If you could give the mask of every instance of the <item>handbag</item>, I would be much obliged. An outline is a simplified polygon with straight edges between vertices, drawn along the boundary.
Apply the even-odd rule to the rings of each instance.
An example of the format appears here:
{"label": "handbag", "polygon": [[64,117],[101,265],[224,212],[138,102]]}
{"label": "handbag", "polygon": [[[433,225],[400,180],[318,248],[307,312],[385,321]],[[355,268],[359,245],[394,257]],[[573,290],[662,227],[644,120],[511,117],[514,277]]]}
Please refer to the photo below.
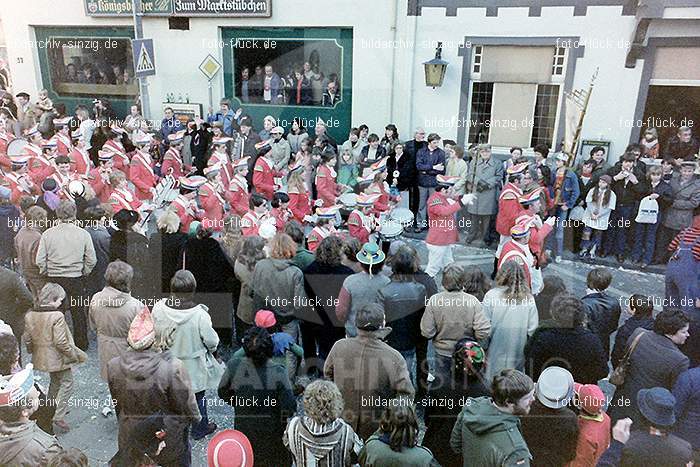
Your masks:
{"label": "handbag", "polygon": [[627,371],[629,367],[630,362],[630,358],[633,352],[637,346],[642,336],[646,334],[646,332],[642,331],[635,338],[632,342],[630,346],[625,353],[619,364],[613,371],[608,379],[610,383],[618,387],[619,387],[624,383]]}

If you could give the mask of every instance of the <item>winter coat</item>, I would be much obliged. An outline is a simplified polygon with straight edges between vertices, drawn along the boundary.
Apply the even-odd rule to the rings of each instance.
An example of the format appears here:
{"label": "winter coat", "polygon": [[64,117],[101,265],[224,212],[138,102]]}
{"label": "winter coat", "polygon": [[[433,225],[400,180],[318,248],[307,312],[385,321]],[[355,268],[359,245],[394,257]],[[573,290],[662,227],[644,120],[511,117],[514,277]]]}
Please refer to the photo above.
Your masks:
{"label": "winter coat", "polygon": [[628,339],[637,328],[642,328],[648,330],[652,330],[653,328],[654,320],[652,316],[638,317],[633,315],[624,322],[618,329],[616,334],[615,341],[611,356],[611,363],[613,368],[617,367],[626,351]]}
{"label": "winter coat", "polygon": [[473,296],[461,291],[443,291],[433,296],[428,300],[425,312],[420,322],[421,332],[424,337],[433,340],[433,345],[437,354],[446,357],[452,357],[455,344],[464,337],[470,336],[482,342],[489,337],[491,329],[491,323],[484,313],[481,303]]}
{"label": "winter coat", "polygon": [[244,433],[253,443],[255,466],[284,466],[291,465],[291,457],[289,452],[284,446],[282,440],[288,418],[295,412],[296,405],[286,367],[269,359],[263,366],[255,366],[252,360],[246,357],[234,357],[227,363],[225,372],[219,383],[218,396],[234,408],[236,429]]}
{"label": "winter coat", "polygon": [[474,176],[474,164],[469,164],[466,176],[466,191],[472,192],[471,180],[474,179],[474,192],[476,195],[476,200],[471,204],[466,207],[469,214],[478,215],[491,215],[496,214],[498,207],[498,194],[501,188],[503,165],[492,156],[487,162],[480,158],[476,166],[476,171]]}
{"label": "winter coat", "polygon": [[681,158],[687,161],[693,161],[695,156],[700,149],[700,143],[696,138],[692,137],[687,143],[681,142],[679,137],[675,135],[668,140],[664,153],[664,156],[669,156],[675,158]]}
{"label": "winter coat", "polygon": [[692,460],[692,450],[690,444],[686,441],[672,434],[664,436],[657,436],[641,429],[635,430],[633,427],[629,440],[622,450],[622,455],[619,464],[620,467],[636,467],[643,466],[666,467],[680,467],[685,466]]}
{"label": "winter coat", "polygon": [[193,273],[197,283],[197,290],[194,301],[207,306],[214,328],[232,329],[233,323],[232,292],[232,284],[226,279],[234,275],[234,267],[216,239],[212,238],[199,239],[190,237],[184,248],[184,268]]}
{"label": "winter coat", "polygon": [[582,412],[578,416],[578,422],[579,432],[575,459],[566,466],[569,467],[584,467],[595,466],[602,455],[610,445],[611,437],[610,433],[611,427],[610,418],[604,411],[595,416]]}
{"label": "winter coat", "polygon": [[631,345],[634,338],[641,332],[645,332],[630,358],[630,364],[627,370],[624,384],[616,389],[609,411],[613,424],[621,418],[630,417],[634,423],[640,423],[641,417],[637,409],[636,396],[640,389],[656,387],[662,387],[672,390],[679,375],[689,368],[689,360],[668,337],[641,329],[636,329],[628,339],[627,346]]}
{"label": "winter coat", "polygon": [[120,356],[130,350],[126,339],[133,318],[146,306],[127,292],[123,292],[108,286],[92,297],[89,309],[89,320],[91,328],[95,330],[97,335],[97,347],[100,363],[100,373],[103,380],[107,381],[107,365],[112,358]]}
{"label": "winter coat", "polygon": [[700,367],[696,367],[686,371],[679,376],[673,389],[673,394],[676,399],[676,405],[675,410],[677,421],[674,427],[674,433],[692,444],[694,450],[700,450]]}
{"label": "winter coat", "polygon": [[25,314],[25,323],[24,338],[27,349],[32,355],[32,362],[36,370],[48,372],[54,372],[66,370],[79,363],[87,361],[87,355],[75,345],[71,332],[65,320],[63,312],[52,308],[39,307]]}
{"label": "winter coat", "polygon": [[244,264],[237,260],[234,266],[235,275],[241,284],[238,306],[236,310],[236,316],[247,324],[252,325],[254,321],[255,314],[257,310],[253,310],[253,291],[251,283],[252,275],[252,271]]}
{"label": "winter coat", "polygon": [[11,467],[44,467],[52,456],[63,450],[56,437],[48,434],[39,428],[34,420],[25,423],[19,422],[3,424],[0,430],[0,465]]}
{"label": "winter coat", "polygon": [[15,257],[13,241],[19,225],[20,223],[20,212],[18,208],[11,204],[0,204],[0,261]]}
{"label": "winter coat", "polygon": [[85,228],[92,240],[95,251],[97,261],[95,266],[86,278],[86,290],[90,296],[103,288],[105,284],[104,275],[110,260],[110,250],[111,236],[105,226],[90,227]]}
{"label": "winter coat", "polygon": [[421,284],[414,281],[401,281],[393,276],[391,282],[378,291],[378,302],[383,305],[385,312],[386,325],[391,327],[392,331],[385,341],[393,348],[400,351],[409,351],[415,349],[417,340],[422,339],[420,332],[420,323],[425,309],[426,295],[425,287]]}
{"label": "winter coat", "polygon": [[289,421],[283,439],[284,445],[291,451],[295,464],[299,466],[312,465],[320,467],[344,467],[356,464],[359,453],[363,446],[363,442],[346,422],[339,418],[324,424],[319,423],[308,416],[296,416]]}
{"label": "winter coat", "polygon": [[417,180],[417,174],[415,154],[416,153],[410,154],[405,150],[397,162],[396,158],[396,154],[392,152],[387,161],[387,178],[386,180],[389,185],[392,185],[394,181],[394,171],[398,170],[399,174],[396,186],[400,192],[416,186]]}
{"label": "winter coat", "polygon": [[546,324],[536,330],[525,347],[525,365],[526,371],[534,381],[538,379],[542,371],[549,366],[559,366],[569,370],[572,374],[575,381],[584,384],[595,384],[601,379],[608,375],[608,357],[597,335],[583,327],[566,328],[556,327],[548,327]]}
{"label": "winter coat", "polygon": [[139,352],[131,350],[109,362],[107,371],[110,394],[116,402],[119,423],[118,444],[125,466],[137,465],[136,459],[142,458],[139,452],[129,448],[134,445],[135,431],[147,416],[159,414],[164,417],[166,447],[156,461],[179,462],[171,465],[183,465],[181,459],[187,455],[187,434],[191,423],[198,422],[201,418],[187,372],[182,363],[170,351],[159,352],[149,349]]}
{"label": "winter coat", "polygon": [[532,405],[528,415],[521,417],[521,428],[522,434],[528,446],[533,459],[533,466],[562,467],[575,458],[579,432],[577,415],[569,408],[552,409],[544,406],[537,399]]}
{"label": "winter coat", "polygon": [[195,393],[217,387],[223,372],[223,368],[212,355],[216,350],[219,344],[219,338],[212,326],[211,320],[206,306],[189,302],[178,302],[174,299],[165,298],[159,301],[153,306],[152,314],[154,322],[162,321],[176,327],[170,352],[181,361],[189,376],[192,390]]}
{"label": "winter coat", "polygon": [[355,325],[355,319],[358,311],[367,304],[374,303],[379,303],[378,298],[378,294],[379,290],[390,282],[389,278],[382,274],[375,274],[371,275],[363,270],[346,278],[340,291],[336,308],[336,314],[339,320],[345,323],[346,336],[357,336],[357,329]]}
{"label": "winter coat", "polygon": [[18,274],[4,267],[0,267],[0,319],[11,327],[14,331],[16,338],[22,336],[24,328],[24,317],[27,312],[33,305],[33,299],[32,295]]}
{"label": "winter coat", "polygon": [[282,137],[279,141],[271,143],[272,151],[271,155],[271,159],[274,163],[274,167],[276,171],[281,171],[286,168],[290,159],[291,152],[291,148],[289,142]]}
{"label": "winter coat", "polygon": [[600,339],[606,354],[609,355],[610,351],[610,335],[617,330],[618,324],[620,318],[621,310],[618,298],[613,297],[605,292],[596,292],[584,296],[581,300],[585,307],[588,320],[588,326]]}
{"label": "winter coat", "polygon": [[282,324],[288,323],[293,319],[302,317],[305,299],[303,275],[300,269],[292,264],[291,260],[266,258],[257,263],[253,272],[252,282],[253,292],[253,310],[267,309],[273,311],[278,321]]}
{"label": "winter coat", "polygon": [[418,445],[411,447],[402,447],[400,452],[394,451],[389,444],[389,435],[381,432],[377,432],[367,440],[367,442],[360,452],[359,459],[360,465],[367,467],[429,467],[440,466],[435,460],[431,451],[425,447]]}
{"label": "winter coat", "polygon": [[297,134],[288,133],[286,137],[291,149],[292,154],[296,154],[300,149],[301,143],[304,139],[308,139],[309,137],[308,133],[305,130],[303,133]]}
{"label": "winter coat", "polygon": [[22,227],[14,238],[14,243],[16,255],[18,259],[22,274],[28,281],[32,282],[40,278],[39,268],[36,264],[36,255],[41,235],[41,230],[28,226]]}
{"label": "winter coat", "polygon": [[370,145],[368,144],[361,149],[359,162],[360,166],[360,173],[362,176],[363,169],[371,166],[371,165],[385,157],[386,155],[385,149],[381,145],[377,147],[376,151],[374,154],[374,158],[370,159],[369,156]]}
{"label": "winter coat", "polygon": [[355,272],[343,264],[332,266],[314,260],[303,272],[304,276],[304,287],[306,295],[313,306],[313,314],[308,318],[312,323],[323,324],[325,331],[337,336],[335,340],[345,337],[344,324],[336,317],[335,306],[344,280]]}
{"label": "winter coat", "polygon": [[700,179],[694,178],[688,182],[681,183],[680,176],[673,178],[670,183],[672,194],[672,203],[666,212],[663,224],[666,227],[673,230],[681,230],[691,226],[693,217],[694,210],[700,205]]}
{"label": "winter coat", "polygon": [[324,376],[327,380],[335,382],[343,396],[345,407],[342,417],[363,440],[376,431],[383,408],[381,403],[400,396],[414,397],[414,390],[405,360],[399,352],[382,341],[391,330],[390,328],[383,328],[376,331],[358,330],[357,337],[346,338],[336,342],[325,361]]}
{"label": "winter coat", "polygon": [[110,250],[110,261],[121,260],[131,265],[134,271],[132,282],[132,295],[137,298],[146,299],[152,295],[152,282],[154,278],[152,263],[149,262],[149,243],[147,238],[142,234],[132,231],[123,231],[117,230],[111,235]]}
{"label": "winter coat", "polygon": [[154,278],[155,293],[156,297],[160,297],[164,295],[168,295],[170,290],[170,281],[174,275],[182,266],[182,251],[187,240],[187,234],[181,232],[169,233],[164,233],[157,232],[149,239],[149,251]]}
{"label": "winter coat", "polygon": [[[446,162],[445,152],[439,147],[431,152],[426,144],[426,146],[416,152],[416,167],[418,174],[418,185],[421,187],[436,187],[437,183],[436,176],[439,174],[445,174]],[[434,165],[442,164],[444,169],[440,171],[433,169]]]}
{"label": "winter coat", "polygon": [[499,467],[507,465],[529,466],[531,457],[528,447],[520,431],[520,419],[516,416],[502,412],[495,407],[491,398],[486,396],[467,400],[454,426],[450,439],[450,444],[454,452],[463,456],[463,467],[477,466],[482,467]]}

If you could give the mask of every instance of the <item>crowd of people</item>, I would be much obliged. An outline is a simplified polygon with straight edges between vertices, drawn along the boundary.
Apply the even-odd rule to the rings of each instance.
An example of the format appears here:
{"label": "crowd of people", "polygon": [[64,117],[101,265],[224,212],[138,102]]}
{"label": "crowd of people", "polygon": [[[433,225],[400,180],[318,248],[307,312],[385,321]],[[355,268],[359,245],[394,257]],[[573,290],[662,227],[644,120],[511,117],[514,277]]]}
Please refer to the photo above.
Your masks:
{"label": "crowd of people", "polygon": [[[105,125],[109,104],[101,101],[94,116],[84,109],[46,121],[18,121],[11,112],[0,108],[0,212],[3,217],[0,353],[0,465],[52,465],[85,455],[62,447],[54,436],[72,429],[66,418],[74,392],[73,368],[86,362],[91,345],[96,346],[101,377],[108,385],[119,423],[118,448],[111,465],[191,465],[191,440],[212,436],[219,429],[207,410],[212,394],[234,407],[235,429],[218,432],[209,442],[209,465],[222,465],[222,459],[245,459],[240,465],[392,466],[469,465],[640,465],[640,458],[655,465],[685,465],[699,457],[700,435],[698,287],[691,273],[700,260],[700,217],[693,215],[700,202],[690,130],[681,129],[672,148],[658,171],[648,144],[630,146],[613,168],[605,168],[600,147],[578,169],[570,169],[567,156],[557,154],[550,170],[548,148],[536,146],[534,162],[514,147],[509,160],[497,161],[487,144],[465,149],[419,128],[411,141],[401,142],[396,126],[388,124],[381,138],[364,125],[350,130],[348,140],[339,146],[319,119],[311,136],[297,119],[289,130],[267,116],[256,133],[252,119],[223,99],[220,110],[204,120],[179,121],[169,108],[157,132],[149,133],[134,107],[129,123]],[[589,271],[585,297],[574,296],[545,266],[550,258],[560,262],[569,219],[580,206],[582,254],[626,255],[633,228],[646,237],[641,262],[659,245],[661,255],[669,255],[666,306],[654,316],[654,298],[638,293],[626,300],[608,293],[613,277],[606,267]],[[468,243],[497,245],[492,278],[476,266],[459,266],[451,255],[464,226]],[[425,229],[428,258],[424,268],[417,250],[402,235],[419,236]],[[50,374],[47,393],[34,380],[34,369]],[[17,152],[7,150],[18,136],[24,138]],[[664,176],[670,176],[670,187],[661,193]]]}

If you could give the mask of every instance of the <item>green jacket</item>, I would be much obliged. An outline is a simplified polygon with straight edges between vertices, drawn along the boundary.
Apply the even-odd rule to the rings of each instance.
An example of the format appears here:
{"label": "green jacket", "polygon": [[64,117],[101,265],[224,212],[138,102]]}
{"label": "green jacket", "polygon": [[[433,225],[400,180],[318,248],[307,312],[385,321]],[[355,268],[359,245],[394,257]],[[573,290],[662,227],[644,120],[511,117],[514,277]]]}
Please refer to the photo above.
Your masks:
{"label": "green jacket", "polygon": [[388,443],[382,440],[380,432],[376,432],[374,435],[370,436],[359,454],[359,463],[364,467],[431,467],[440,465],[434,460],[432,452],[423,446],[417,446],[410,448],[402,448],[401,452],[393,451]]}
{"label": "green jacket", "polygon": [[508,466],[529,467],[531,457],[526,443],[520,431],[520,422],[517,416],[508,414],[498,410],[489,397],[469,398],[461,411],[453,429],[450,442],[453,451],[464,456],[463,465],[468,466],[493,467]]}
{"label": "green jacket", "polygon": [[308,250],[302,247],[298,247],[295,256],[291,259],[291,263],[298,267],[302,271],[308,266],[315,260],[315,255]]}

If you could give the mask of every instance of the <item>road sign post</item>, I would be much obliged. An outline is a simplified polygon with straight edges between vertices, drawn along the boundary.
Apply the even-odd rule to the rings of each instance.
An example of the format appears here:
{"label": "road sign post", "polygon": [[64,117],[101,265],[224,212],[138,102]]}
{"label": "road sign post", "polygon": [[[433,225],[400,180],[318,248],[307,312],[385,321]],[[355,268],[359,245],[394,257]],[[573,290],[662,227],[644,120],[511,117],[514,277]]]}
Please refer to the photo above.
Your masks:
{"label": "road sign post", "polygon": [[218,72],[221,68],[221,64],[210,54],[208,54],[199,66],[200,71],[207,77],[208,81],[208,93],[210,114],[213,109],[213,90],[212,81],[214,77]]}
{"label": "road sign post", "polygon": [[142,0],[133,0],[132,6],[132,10],[134,25],[134,40],[132,40],[132,50],[134,69],[134,77],[138,78],[141,108],[142,114],[146,120],[150,120],[150,106],[147,81],[145,77],[155,75],[155,63],[153,51],[153,43],[152,39],[143,39],[142,17],[143,11]]}

